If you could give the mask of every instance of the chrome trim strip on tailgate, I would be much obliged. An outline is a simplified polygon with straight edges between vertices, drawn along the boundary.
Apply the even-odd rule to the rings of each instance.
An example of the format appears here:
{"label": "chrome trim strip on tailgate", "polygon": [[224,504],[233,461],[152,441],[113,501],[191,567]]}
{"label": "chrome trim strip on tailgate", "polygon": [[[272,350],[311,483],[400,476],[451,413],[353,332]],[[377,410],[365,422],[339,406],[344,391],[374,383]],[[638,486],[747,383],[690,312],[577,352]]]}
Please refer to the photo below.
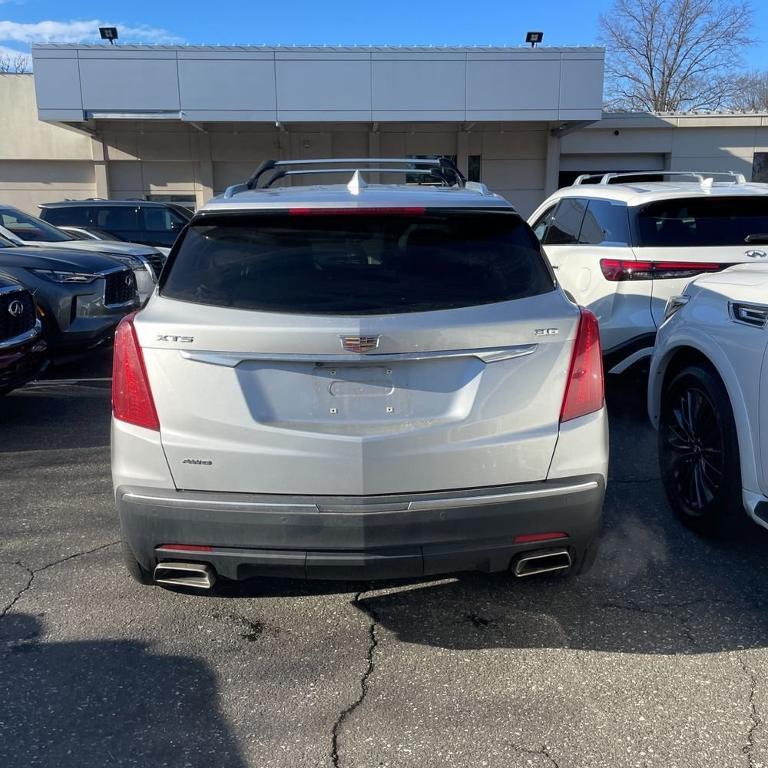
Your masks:
{"label": "chrome trim strip on tailgate", "polygon": [[[550,488],[543,488],[475,496],[430,499],[411,501],[396,509],[392,501],[382,503],[383,510],[377,510],[375,502],[366,506],[339,504],[332,508],[328,505],[323,505],[324,512],[358,512],[362,514],[370,514],[409,511],[421,511],[483,506],[525,500],[531,500],[596,490],[599,486],[597,481],[592,480],[572,485],[562,485]],[[129,491],[122,495],[122,499],[143,505],[154,505],[178,507],[202,507],[210,509],[239,509],[243,511],[310,512],[321,513],[317,504],[307,503],[253,502],[180,498],[165,496],[153,496]]]}
{"label": "chrome trim strip on tailgate", "polygon": [[239,509],[243,511],[265,511],[276,509],[282,512],[320,512],[316,504],[308,504],[263,502],[253,502],[214,500],[183,498],[176,498],[164,496],[153,496],[129,492],[122,495],[122,499],[131,501],[144,505],[153,505],[177,507],[201,507],[209,509]]}
{"label": "chrome trim strip on tailgate", "polygon": [[455,508],[469,506],[483,506],[511,501],[528,500],[589,491],[597,489],[599,484],[595,481],[588,481],[572,486],[548,488],[526,491],[519,491],[481,496],[463,497],[458,497],[446,499],[434,499],[410,502],[408,506],[409,511],[417,511],[437,509]]}
{"label": "chrome trim strip on tailgate", "polygon": [[353,354],[316,354],[266,353],[237,353],[181,350],[180,353],[183,358],[198,362],[229,367],[234,367],[244,362],[291,362],[343,364],[373,361],[388,362],[415,361],[431,359],[474,357],[486,363],[502,361],[529,355],[536,351],[538,344],[529,344],[506,347],[492,348],[399,353]]}

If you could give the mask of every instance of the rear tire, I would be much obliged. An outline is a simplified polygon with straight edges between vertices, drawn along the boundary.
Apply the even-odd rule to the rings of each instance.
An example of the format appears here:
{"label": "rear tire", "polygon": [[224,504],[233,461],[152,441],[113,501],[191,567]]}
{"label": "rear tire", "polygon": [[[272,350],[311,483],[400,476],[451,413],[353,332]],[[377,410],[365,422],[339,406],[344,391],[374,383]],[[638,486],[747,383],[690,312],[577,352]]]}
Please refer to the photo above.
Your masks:
{"label": "rear tire", "polygon": [[127,542],[124,539],[121,543],[123,560],[126,568],[133,579],[139,583],[145,585],[152,585],[154,581],[152,574],[143,567],[136,559]]}
{"label": "rear tire", "polygon": [[732,532],[744,518],[738,441],[731,403],[725,386],[717,374],[705,364],[693,364],[679,371],[665,388],[662,398],[658,439],[660,470],[667,497],[675,513],[686,526],[703,535],[716,536]]}

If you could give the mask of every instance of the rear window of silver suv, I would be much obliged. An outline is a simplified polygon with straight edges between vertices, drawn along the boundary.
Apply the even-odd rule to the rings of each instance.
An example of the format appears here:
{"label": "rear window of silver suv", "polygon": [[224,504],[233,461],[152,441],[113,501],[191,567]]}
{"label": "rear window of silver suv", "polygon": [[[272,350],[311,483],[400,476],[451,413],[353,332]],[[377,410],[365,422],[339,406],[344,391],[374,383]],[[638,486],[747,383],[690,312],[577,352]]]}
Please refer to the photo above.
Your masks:
{"label": "rear window of silver suv", "polygon": [[165,273],[161,295],[176,300],[240,309],[301,314],[380,314],[431,311],[507,301],[554,291],[554,280],[528,225],[513,211],[481,211],[474,209],[383,209],[371,210],[295,209],[277,212],[200,214],[188,229]]}

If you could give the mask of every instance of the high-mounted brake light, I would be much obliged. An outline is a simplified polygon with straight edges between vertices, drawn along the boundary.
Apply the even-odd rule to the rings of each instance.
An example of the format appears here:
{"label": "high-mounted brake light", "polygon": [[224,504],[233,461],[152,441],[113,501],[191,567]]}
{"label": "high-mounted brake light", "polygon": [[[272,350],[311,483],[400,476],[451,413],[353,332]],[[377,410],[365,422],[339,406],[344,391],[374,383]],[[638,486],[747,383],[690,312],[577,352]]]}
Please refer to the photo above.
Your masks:
{"label": "high-mounted brake light", "polygon": [[382,216],[390,215],[409,216],[423,215],[426,211],[426,207],[371,207],[337,208],[318,207],[316,208],[289,208],[289,215],[359,215]]}
{"label": "high-mounted brake light", "polygon": [[656,262],[640,260],[601,259],[600,264],[602,272],[606,280],[614,282],[635,280],[668,279],[692,277],[698,274],[722,271],[729,265],[707,262],[682,262],[666,261]]}
{"label": "high-mounted brake light", "polygon": [[585,308],[581,308],[581,315],[576,339],[574,343],[570,368],[561,410],[560,422],[565,422],[600,410],[604,404],[604,378],[598,321],[594,314]]}
{"label": "high-mounted brake light", "polygon": [[114,343],[112,393],[112,408],[115,419],[156,431],[160,428],[141,349],[138,342],[133,322],[136,312],[124,317],[117,326]]}

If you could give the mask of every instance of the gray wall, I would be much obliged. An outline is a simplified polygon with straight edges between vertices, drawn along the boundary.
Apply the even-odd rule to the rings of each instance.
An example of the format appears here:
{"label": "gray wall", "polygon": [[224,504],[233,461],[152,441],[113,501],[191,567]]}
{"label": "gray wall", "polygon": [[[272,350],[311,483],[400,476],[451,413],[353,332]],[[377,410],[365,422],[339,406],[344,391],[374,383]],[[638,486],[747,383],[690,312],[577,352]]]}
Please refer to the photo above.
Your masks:
{"label": "gray wall", "polygon": [[601,112],[604,52],[598,48],[392,48],[290,47],[286,48],[202,46],[176,47],[42,44],[33,46],[38,113],[41,120],[76,121],[104,116],[158,113],[188,121],[287,122],[326,121],[554,121],[599,119]]}

